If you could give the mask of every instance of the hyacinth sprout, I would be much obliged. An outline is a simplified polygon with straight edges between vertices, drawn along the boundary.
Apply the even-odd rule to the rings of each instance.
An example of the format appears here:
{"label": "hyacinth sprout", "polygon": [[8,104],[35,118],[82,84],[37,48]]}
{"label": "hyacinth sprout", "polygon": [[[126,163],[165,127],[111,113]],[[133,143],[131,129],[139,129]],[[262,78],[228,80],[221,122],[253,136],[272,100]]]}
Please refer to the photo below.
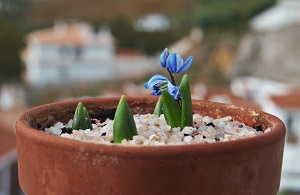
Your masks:
{"label": "hyacinth sprout", "polygon": [[92,130],[93,128],[91,122],[90,117],[86,108],[84,107],[82,102],[79,102],[76,109],[73,119],[72,125],[72,129],[76,129],[77,130],[81,129],[83,130],[90,129]]}
{"label": "hyacinth sprout", "polygon": [[114,119],[113,130],[113,137],[114,143],[121,143],[121,142],[123,139],[132,140],[133,136],[137,135],[137,131],[134,119],[131,111],[124,95],[123,95],[120,100],[118,104],[117,109],[115,113]]}

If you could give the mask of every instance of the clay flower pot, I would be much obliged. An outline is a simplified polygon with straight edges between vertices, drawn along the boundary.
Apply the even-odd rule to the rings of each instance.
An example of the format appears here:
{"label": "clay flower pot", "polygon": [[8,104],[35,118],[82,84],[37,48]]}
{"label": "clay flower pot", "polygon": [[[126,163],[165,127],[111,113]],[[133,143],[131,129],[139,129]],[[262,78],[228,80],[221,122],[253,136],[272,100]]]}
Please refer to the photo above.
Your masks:
{"label": "clay flower pot", "polygon": [[[278,118],[263,112],[235,106],[204,101],[193,101],[193,112],[213,117],[230,115],[235,119],[250,125],[262,125],[263,129],[271,127],[273,131],[257,136],[233,141],[194,145],[162,146],[127,146],[116,144],[109,145],[92,143],[68,139],[46,134],[38,130],[59,121],[66,122],[72,118],[77,104],[79,100],[49,104],[34,108],[21,115],[17,121],[16,126],[19,173],[20,184],[25,193],[32,195],[41,194],[45,195],[50,194],[60,195],[69,194],[151,194],[200,194],[204,195],[223,194],[254,194],[273,195],[278,192],[280,183],[282,160],[285,135],[285,126]],[[90,112],[91,116],[105,118],[114,114],[119,98],[109,98],[105,99],[87,99],[82,101]],[[126,98],[133,113],[147,113],[152,112],[156,102],[157,98]]]}

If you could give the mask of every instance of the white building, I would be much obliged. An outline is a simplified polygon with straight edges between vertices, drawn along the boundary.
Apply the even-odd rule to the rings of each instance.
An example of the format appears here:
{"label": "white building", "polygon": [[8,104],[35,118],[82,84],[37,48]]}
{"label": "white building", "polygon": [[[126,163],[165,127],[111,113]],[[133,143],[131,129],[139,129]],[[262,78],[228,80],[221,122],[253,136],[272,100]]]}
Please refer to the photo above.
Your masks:
{"label": "white building", "polygon": [[283,29],[296,24],[300,25],[300,1],[298,0],[278,0],[278,2],[273,6],[261,14],[253,18],[250,24],[252,29],[256,31],[265,32],[275,31],[278,30]]}
{"label": "white building", "polygon": [[77,82],[82,82],[105,81],[132,77],[137,75],[141,71],[146,71],[153,70],[153,59],[140,55],[116,55],[115,48],[114,39],[107,28],[100,29],[97,33],[86,23],[70,22],[72,23],[57,22],[53,28],[48,28],[32,32],[27,37],[27,48],[22,54],[22,58],[25,63],[26,69],[24,77],[27,84],[37,87],[52,85],[73,84]]}

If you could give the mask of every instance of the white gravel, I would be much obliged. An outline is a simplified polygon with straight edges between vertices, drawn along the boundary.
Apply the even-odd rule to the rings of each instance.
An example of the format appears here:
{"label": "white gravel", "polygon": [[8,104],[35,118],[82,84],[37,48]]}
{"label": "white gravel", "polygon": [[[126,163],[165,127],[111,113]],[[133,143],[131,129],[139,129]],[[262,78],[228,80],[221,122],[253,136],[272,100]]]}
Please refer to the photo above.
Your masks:
{"label": "white gravel", "polygon": [[[124,139],[121,144],[128,145],[157,145],[192,144],[207,143],[220,142],[240,139],[259,135],[271,131],[269,127],[263,132],[260,126],[258,127],[251,127],[247,126],[243,123],[237,121],[233,121],[231,116],[216,119],[206,116],[202,116],[198,114],[193,114],[193,127],[186,127],[182,130],[179,128],[172,128],[167,124],[163,115],[159,116],[150,114],[146,114],[142,115],[134,115],[134,119],[136,124],[138,135],[133,137],[133,140],[128,140]],[[88,129],[84,130],[71,130],[72,119],[66,124],[59,122],[50,127],[45,129],[45,132],[51,134],[71,139],[81,140],[100,143],[112,144],[113,140],[113,120],[108,119],[104,122],[93,119],[94,123],[93,126],[93,130]]]}

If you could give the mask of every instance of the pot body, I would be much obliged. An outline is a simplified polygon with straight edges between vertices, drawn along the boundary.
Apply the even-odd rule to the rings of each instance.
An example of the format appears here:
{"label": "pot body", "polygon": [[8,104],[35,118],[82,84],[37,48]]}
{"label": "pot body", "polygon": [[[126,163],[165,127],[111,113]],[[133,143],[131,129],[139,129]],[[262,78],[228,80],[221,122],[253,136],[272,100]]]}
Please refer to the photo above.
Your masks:
{"label": "pot body", "polygon": [[[19,177],[20,184],[25,193],[32,195],[41,194],[48,195],[80,194],[174,194],[231,195],[235,194],[274,195],[279,191],[284,142],[285,138],[285,128],[282,122],[276,117],[263,112],[224,104],[202,101],[193,101],[193,112],[213,117],[230,115],[235,119],[250,125],[261,125],[265,128],[271,127],[273,131],[257,136],[234,141],[195,145],[167,146],[125,146],[114,144],[108,145],[85,142],[48,135],[36,129],[41,129],[58,121],[66,122],[72,118],[78,101],[73,101],[50,104],[31,109],[20,116],[16,124]],[[118,98],[109,98],[105,99],[91,99],[81,100],[92,116],[103,118],[113,115],[119,100]],[[156,103],[157,98],[126,98],[133,113],[151,113]]]}

